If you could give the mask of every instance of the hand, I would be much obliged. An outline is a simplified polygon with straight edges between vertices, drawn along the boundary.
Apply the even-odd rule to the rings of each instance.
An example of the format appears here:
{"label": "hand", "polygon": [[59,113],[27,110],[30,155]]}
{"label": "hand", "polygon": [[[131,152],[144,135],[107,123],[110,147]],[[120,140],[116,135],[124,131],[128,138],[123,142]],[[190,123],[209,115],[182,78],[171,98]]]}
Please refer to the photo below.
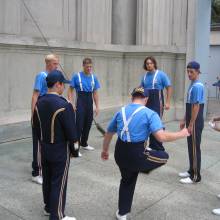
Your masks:
{"label": "hand", "polygon": [[186,137],[190,136],[190,134],[187,128],[183,128],[180,132],[181,132],[182,137]]}
{"label": "hand", "polygon": [[180,123],[179,127],[180,125],[180,129],[183,129],[185,126],[185,120],[181,120]]}
{"label": "hand", "polygon": [[165,110],[169,110],[170,108],[170,103],[166,103],[164,107]]}
{"label": "hand", "polygon": [[95,111],[95,117],[98,116],[99,112],[99,108],[96,108]]}
{"label": "hand", "polygon": [[189,124],[188,129],[187,127],[189,134],[190,132],[190,136],[192,134],[193,130],[193,124]]}
{"label": "hand", "polygon": [[102,150],[101,156],[102,160],[108,160],[109,158],[109,152],[103,151]]}

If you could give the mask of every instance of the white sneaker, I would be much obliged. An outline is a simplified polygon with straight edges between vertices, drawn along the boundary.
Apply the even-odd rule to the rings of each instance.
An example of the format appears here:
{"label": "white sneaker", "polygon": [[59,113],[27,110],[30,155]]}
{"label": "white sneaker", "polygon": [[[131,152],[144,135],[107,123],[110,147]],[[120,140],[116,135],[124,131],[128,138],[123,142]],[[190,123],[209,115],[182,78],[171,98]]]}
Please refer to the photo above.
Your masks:
{"label": "white sneaker", "polygon": [[220,199],[220,194],[218,194],[217,197],[218,198]]}
{"label": "white sneaker", "polygon": [[119,214],[119,211],[117,209],[116,215],[116,219],[119,220],[127,220],[127,215],[123,215],[123,216]]}
{"label": "white sneaker", "polygon": [[76,218],[75,217],[71,217],[66,216],[60,220],[76,220]]}
{"label": "white sneaker", "polygon": [[44,212],[44,216],[50,216],[50,213],[48,212],[44,209],[43,214]]}
{"label": "white sneaker", "polygon": [[180,183],[187,184],[191,184],[195,183],[191,180],[192,179],[188,177],[186,178],[180,179]]}
{"label": "white sneaker", "polygon": [[38,175],[40,176],[34,176],[36,177],[32,176],[32,181],[38,184],[42,185],[43,184],[43,180],[42,176]]}
{"label": "white sneaker", "polygon": [[190,177],[190,174],[187,172],[180,172],[178,175],[179,177],[184,178]]}
{"label": "white sneaker", "polygon": [[91,151],[94,150],[94,147],[89,146],[88,144],[86,147],[81,146],[82,149]]}
{"label": "white sneaker", "polygon": [[79,150],[78,155],[80,157],[82,157],[82,155]]}
{"label": "white sneaker", "polygon": [[214,209],[213,208],[212,213],[216,215],[220,215],[220,208],[218,209]]}

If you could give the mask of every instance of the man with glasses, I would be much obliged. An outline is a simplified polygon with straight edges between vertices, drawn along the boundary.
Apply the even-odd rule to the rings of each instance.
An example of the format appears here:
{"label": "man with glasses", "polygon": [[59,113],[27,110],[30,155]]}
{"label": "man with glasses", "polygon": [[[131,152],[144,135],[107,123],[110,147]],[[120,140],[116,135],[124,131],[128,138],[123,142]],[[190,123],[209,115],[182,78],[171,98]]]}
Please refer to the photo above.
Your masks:
{"label": "man with glasses", "polygon": [[[143,77],[142,76],[141,85],[142,87],[148,90],[149,94],[148,100],[146,106],[147,107],[153,110],[158,113],[158,114],[162,119],[164,109],[169,111],[170,107],[171,93],[172,92],[171,83],[169,78],[166,73],[162,71],[157,69],[157,63],[155,58],[153,57],[147,57],[144,61],[144,63],[143,68],[147,71]],[[161,142],[160,142],[152,135],[150,135],[149,142],[149,149],[160,150],[165,150]],[[163,93],[164,87],[166,90],[166,100],[164,103],[164,97]]]}
{"label": "man with glasses", "polygon": [[[88,145],[88,141],[89,133],[92,123],[93,119],[93,99],[96,107],[95,112],[95,116],[97,116],[99,112],[99,103],[98,90],[100,86],[99,82],[96,76],[92,71],[93,66],[92,65],[92,60],[89,58],[85,58],[83,61],[83,71],[77,73],[73,75],[68,92],[68,100],[72,103],[73,107],[76,111],[76,123],[78,135],[79,146],[85,150],[94,150],[94,147]],[[74,99],[74,89],[76,92],[76,104],[75,106]]]}

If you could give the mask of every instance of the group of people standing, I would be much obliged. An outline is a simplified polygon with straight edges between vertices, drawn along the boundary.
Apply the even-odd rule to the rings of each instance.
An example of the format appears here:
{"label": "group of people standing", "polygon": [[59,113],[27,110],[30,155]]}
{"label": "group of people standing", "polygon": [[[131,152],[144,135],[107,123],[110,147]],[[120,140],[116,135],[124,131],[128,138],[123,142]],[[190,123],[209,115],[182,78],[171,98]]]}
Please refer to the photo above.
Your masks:
{"label": "group of people standing", "polygon": [[[143,76],[138,87],[133,90],[131,94],[131,103],[121,108],[114,116],[109,124],[104,138],[101,158],[106,161],[109,157],[109,145],[114,134],[117,133],[118,137],[115,148],[115,160],[119,168],[121,175],[121,180],[119,190],[119,197],[118,210],[115,217],[119,220],[126,220],[131,208],[136,182],[139,172],[148,173],[166,163],[169,157],[162,143],[187,137],[189,158],[189,169],[185,172],[179,173],[181,183],[187,184],[196,183],[201,181],[201,153],[200,149],[201,137],[204,124],[203,118],[204,98],[204,86],[199,80],[200,67],[199,63],[192,61],[187,66],[187,73],[191,83],[188,90],[186,102],[186,111],[184,119],[180,123],[181,130],[176,132],[170,132],[166,131],[161,121],[164,110],[169,110],[172,91],[172,86],[171,81],[166,73],[157,68],[157,63],[154,57],[147,57],[144,61],[143,67],[146,72]],[[77,157],[81,156],[79,149],[94,150],[88,143],[89,132],[93,121],[93,100],[95,104],[95,115],[99,114],[99,105],[98,90],[100,86],[97,76],[93,73],[92,66],[92,60],[89,58],[85,58],[82,63],[83,71],[73,74],[71,82],[66,79],[61,71],[57,70],[59,66],[59,59],[54,53],[46,56],[45,60],[47,69],[36,76],[32,101],[33,147],[32,180],[43,185],[43,193],[45,206],[44,210],[46,215],[50,215],[50,220],[73,220],[76,218],[64,216],[64,213],[69,162],[70,157]],[[68,101],[61,96],[64,90],[64,83],[69,83],[68,94]],[[149,145],[145,148],[145,144],[149,137]],[[162,94],[166,89],[166,95]]]}

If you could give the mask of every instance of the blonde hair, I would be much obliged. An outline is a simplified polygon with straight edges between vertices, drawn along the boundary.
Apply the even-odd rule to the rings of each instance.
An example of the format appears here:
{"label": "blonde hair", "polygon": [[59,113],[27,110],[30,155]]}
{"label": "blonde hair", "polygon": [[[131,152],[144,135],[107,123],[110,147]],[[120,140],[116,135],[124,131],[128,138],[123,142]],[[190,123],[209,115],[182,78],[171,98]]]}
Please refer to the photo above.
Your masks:
{"label": "blonde hair", "polygon": [[53,60],[59,60],[59,57],[55,54],[49,54],[45,56],[45,62],[46,64]]}

